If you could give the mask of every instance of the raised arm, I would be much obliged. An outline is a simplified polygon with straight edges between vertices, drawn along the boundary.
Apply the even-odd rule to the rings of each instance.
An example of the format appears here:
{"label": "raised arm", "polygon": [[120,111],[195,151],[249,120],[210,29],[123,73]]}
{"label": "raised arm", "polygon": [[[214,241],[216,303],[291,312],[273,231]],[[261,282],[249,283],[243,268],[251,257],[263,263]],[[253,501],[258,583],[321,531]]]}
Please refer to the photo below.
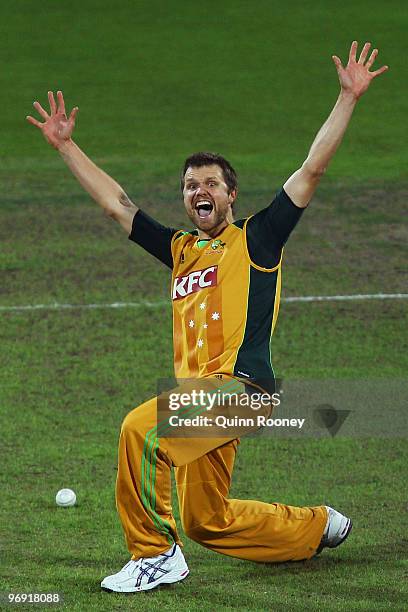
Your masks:
{"label": "raised arm", "polygon": [[332,58],[336,67],[341,87],[338,99],[330,115],[318,133],[313,143],[305,161],[300,168],[284,183],[284,189],[291,199],[298,207],[305,208],[310,201],[322,176],[335,152],[340,144],[350,120],[357,101],[370,85],[372,79],[386,71],[388,67],[384,66],[372,72],[370,71],[379,51],[375,48],[367,61],[367,57],[371,46],[369,42],[365,43],[357,62],[356,56],[358,43],[354,41],[351,46],[347,66],[343,67],[340,59],[336,55]]}
{"label": "raised arm", "polygon": [[26,117],[28,121],[42,131],[44,137],[48,143],[58,150],[62,158],[80,183],[90,195],[104,210],[107,215],[118,221],[127,233],[131,233],[133,218],[138,209],[130,200],[120,185],[94,164],[73,141],[71,137],[75,126],[75,119],[78,111],[78,107],[73,108],[68,118],[65,111],[65,105],[62,92],[58,90],[57,95],[58,105],[54,98],[53,92],[47,92],[50,106],[50,115],[43,109],[39,102],[34,102],[34,106],[43,119],[43,123],[30,116]]}

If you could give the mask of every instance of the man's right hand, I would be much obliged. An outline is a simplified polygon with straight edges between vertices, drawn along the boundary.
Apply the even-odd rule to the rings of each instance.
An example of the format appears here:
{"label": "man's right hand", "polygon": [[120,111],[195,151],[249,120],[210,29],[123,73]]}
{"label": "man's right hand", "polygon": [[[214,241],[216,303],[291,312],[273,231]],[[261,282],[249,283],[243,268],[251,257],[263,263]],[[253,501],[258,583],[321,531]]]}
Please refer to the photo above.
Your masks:
{"label": "man's right hand", "polygon": [[50,106],[50,115],[46,112],[38,102],[34,102],[34,106],[45,122],[43,123],[30,116],[26,117],[28,121],[40,129],[48,143],[58,150],[62,158],[79,182],[95,201],[103,208],[107,215],[119,222],[129,235],[131,231],[134,216],[139,208],[133,204],[119,184],[101,169],[97,167],[73,141],[71,137],[75,124],[75,120],[78,110],[76,106],[67,119],[62,91],[57,91],[58,108],[52,92],[47,92]]}
{"label": "man's right hand", "polygon": [[63,144],[70,140],[75,124],[75,120],[79,107],[75,107],[71,112],[68,119],[66,115],[64,99],[61,91],[57,91],[58,107],[55,101],[53,92],[48,92],[48,98],[50,106],[50,115],[44,110],[37,100],[32,104],[44,120],[44,124],[29,115],[26,119],[32,124],[40,129],[48,143],[52,145],[55,149],[59,150]]}

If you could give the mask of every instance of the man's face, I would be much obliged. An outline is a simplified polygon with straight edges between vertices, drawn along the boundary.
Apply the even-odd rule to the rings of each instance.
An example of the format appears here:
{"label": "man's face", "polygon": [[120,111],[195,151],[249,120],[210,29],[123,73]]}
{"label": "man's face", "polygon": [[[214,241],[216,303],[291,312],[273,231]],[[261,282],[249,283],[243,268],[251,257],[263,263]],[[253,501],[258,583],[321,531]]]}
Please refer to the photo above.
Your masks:
{"label": "man's face", "polygon": [[233,220],[231,206],[236,197],[236,192],[234,189],[230,194],[224,179],[222,170],[217,164],[199,167],[189,167],[185,173],[183,194],[185,207],[189,217],[196,227],[203,233],[211,237],[217,233]]}

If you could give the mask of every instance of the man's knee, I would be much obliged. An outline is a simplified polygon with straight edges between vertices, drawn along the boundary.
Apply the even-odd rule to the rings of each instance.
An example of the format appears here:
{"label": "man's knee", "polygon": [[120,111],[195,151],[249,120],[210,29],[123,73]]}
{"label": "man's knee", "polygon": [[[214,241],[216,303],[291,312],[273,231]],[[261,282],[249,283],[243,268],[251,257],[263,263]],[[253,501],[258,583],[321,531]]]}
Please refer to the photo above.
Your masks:
{"label": "man's knee", "polygon": [[121,435],[127,435],[142,434],[144,435],[146,427],[146,420],[142,406],[141,407],[134,409],[127,414],[124,419],[121,426]]}
{"label": "man's knee", "polygon": [[183,530],[187,537],[196,542],[200,543],[202,540],[204,533],[201,526],[197,526],[193,527],[192,525],[183,525]]}
{"label": "man's knee", "polygon": [[217,529],[214,529],[214,526],[209,525],[204,523],[204,524],[197,525],[193,526],[192,524],[183,526],[183,529],[187,537],[196,542],[200,544],[208,544],[217,532]]}
{"label": "man's knee", "polygon": [[180,516],[183,530],[187,537],[198,543],[205,544],[210,542],[215,537],[220,534],[227,525],[226,517],[218,514],[210,516],[208,515],[204,517],[197,508],[197,512],[193,514],[191,512],[185,513],[181,512]]}

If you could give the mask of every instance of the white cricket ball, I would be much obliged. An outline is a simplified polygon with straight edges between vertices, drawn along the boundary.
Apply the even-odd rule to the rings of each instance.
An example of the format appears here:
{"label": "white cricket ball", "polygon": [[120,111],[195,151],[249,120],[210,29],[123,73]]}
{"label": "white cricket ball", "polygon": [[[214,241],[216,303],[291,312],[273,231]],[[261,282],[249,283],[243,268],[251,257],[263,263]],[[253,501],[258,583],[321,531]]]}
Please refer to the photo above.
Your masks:
{"label": "white cricket ball", "polygon": [[65,487],[64,489],[59,490],[56,496],[55,500],[57,505],[63,507],[70,507],[75,505],[76,501],[76,495],[74,491]]}

